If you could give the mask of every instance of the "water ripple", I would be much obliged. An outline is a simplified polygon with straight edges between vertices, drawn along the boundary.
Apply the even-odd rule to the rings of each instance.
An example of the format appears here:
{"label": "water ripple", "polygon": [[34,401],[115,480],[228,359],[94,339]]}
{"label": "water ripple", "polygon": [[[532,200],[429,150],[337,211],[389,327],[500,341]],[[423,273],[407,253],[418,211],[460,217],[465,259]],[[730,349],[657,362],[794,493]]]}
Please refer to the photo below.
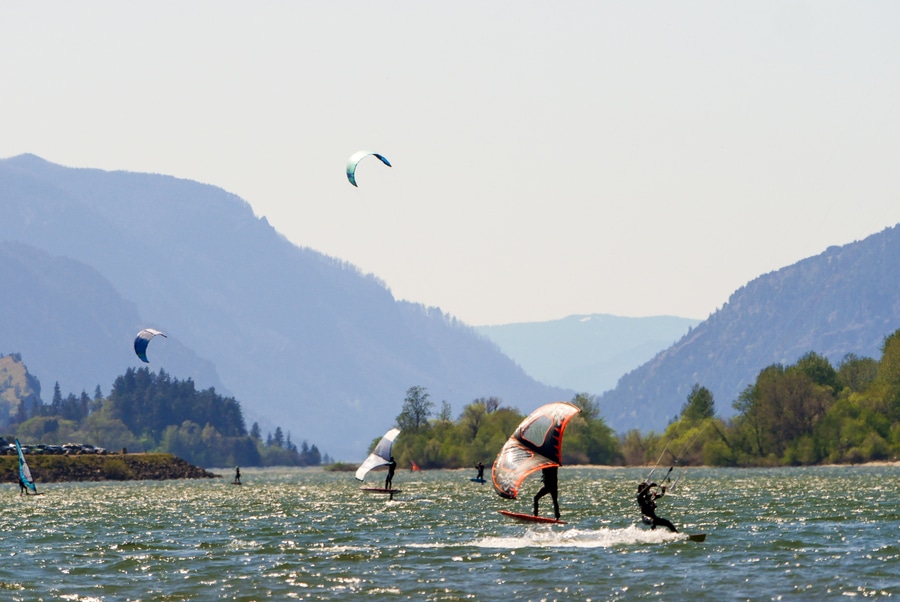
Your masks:
{"label": "water ripple", "polygon": [[826,467],[764,470],[689,469],[676,495],[661,499],[659,511],[687,532],[708,532],[706,543],[687,542],[686,536],[640,526],[633,490],[646,471],[629,469],[563,468],[560,479],[562,509],[568,526],[530,526],[509,521],[497,509],[527,510],[538,480],[526,481],[521,501],[502,500],[488,487],[470,482],[470,471],[399,472],[395,480],[404,491],[393,500],[362,493],[351,474],[305,469],[244,470],[244,487],[232,487],[225,480],[122,483],[79,483],[46,485],[43,496],[25,499],[9,490],[8,510],[0,516],[4,545],[0,567],[0,599],[21,600],[50,599],[78,600],[297,599],[341,600],[356,596],[433,600],[486,599],[595,600],[670,599],[687,595],[696,600],[809,599],[841,595],[866,598],[900,595],[900,481],[897,467]]}

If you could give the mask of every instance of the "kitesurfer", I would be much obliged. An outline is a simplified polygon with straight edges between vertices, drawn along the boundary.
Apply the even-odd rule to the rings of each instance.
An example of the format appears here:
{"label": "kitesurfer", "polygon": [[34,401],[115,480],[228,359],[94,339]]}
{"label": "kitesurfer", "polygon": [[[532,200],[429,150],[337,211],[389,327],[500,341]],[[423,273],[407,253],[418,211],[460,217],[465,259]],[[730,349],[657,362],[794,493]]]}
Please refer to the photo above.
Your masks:
{"label": "kitesurfer", "polygon": [[[664,496],[666,491],[665,485],[659,486],[655,483],[649,483],[643,480],[638,486],[637,501],[645,521],[649,521],[651,525],[651,529],[655,529],[658,525],[664,526],[672,532],[678,532],[675,527],[669,520],[656,516],[656,505],[655,500]],[[653,491],[653,487],[659,487],[659,491]]]}
{"label": "kitesurfer", "polygon": [[388,470],[385,483],[385,489],[389,491],[392,487],[392,481],[395,471],[397,465],[395,459],[391,454],[390,461],[388,465]]}
{"label": "kitesurfer", "polygon": [[542,469],[542,478],[543,486],[534,497],[534,516],[538,516],[539,512],[539,499],[545,495],[550,494],[553,502],[555,518],[560,520],[560,514],[558,502],[558,467],[554,466]]}
{"label": "kitesurfer", "polygon": [[484,481],[484,468],[485,468],[484,464],[480,461],[479,462],[475,467],[477,471],[477,475],[476,479]]}

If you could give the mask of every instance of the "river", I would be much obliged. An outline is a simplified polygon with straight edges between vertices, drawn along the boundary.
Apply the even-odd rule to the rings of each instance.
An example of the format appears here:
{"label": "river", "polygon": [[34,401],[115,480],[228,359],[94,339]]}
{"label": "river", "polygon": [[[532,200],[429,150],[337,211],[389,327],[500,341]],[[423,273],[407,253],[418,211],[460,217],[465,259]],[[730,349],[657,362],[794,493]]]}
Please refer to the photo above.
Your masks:
{"label": "river", "polygon": [[[671,519],[684,533],[707,533],[705,543],[641,525],[635,501],[636,486],[648,470],[565,467],[560,471],[560,499],[565,525],[526,525],[499,515],[499,509],[527,512],[540,478],[526,479],[519,501],[500,499],[490,486],[469,481],[475,471],[398,471],[393,484],[403,490],[393,499],[362,492],[352,473],[331,473],[316,469],[242,469],[243,487],[229,484],[233,469],[218,471],[224,479],[167,481],[37,484],[43,496],[22,497],[17,486],[4,486],[6,504],[0,520],[0,600],[344,600],[348,599],[481,600],[807,600],[847,596],[865,598],[900,596],[900,466],[870,466],[767,469],[686,469],[674,495],[659,499],[658,515]],[[548,496],[541,505],[544,516],[553,513]],[[369,473],[370,484],[378,483],[384,473]]]}

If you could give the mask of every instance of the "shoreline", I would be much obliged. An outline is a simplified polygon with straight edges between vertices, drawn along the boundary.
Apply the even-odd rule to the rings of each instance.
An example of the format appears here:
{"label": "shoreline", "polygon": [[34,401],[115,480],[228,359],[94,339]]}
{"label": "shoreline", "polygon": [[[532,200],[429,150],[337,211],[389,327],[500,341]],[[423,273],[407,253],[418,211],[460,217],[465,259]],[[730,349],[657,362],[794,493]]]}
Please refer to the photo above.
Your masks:
{"label": "shoreline", "polygon": [[[155,453],[141,453],[123,454],[119,453],[102,455],[86,454],[72,456],[31,454],[25,456],[33,476],[38,484],[86,481],[121,481],[217,478],[221,477],[171,454]],[[0,482],[17,484],[18,480],[18,459],[14,456],[1,456],[0,461]]]}

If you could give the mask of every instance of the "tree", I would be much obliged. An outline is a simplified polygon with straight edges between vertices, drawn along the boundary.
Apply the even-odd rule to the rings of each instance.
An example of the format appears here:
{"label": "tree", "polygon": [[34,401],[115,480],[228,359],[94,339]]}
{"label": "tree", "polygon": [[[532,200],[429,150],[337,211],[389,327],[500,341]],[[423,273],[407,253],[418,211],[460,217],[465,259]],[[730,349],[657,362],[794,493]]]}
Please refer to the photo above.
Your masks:
{"label": "tree", "polygon": [[474,439],[478,433],[482,421],[487,414],[485,402],[481,399],[477,399],[465,407],[463,412],[460,418],[460,422],[466,430],[470,439]]}
{"label": "tree", "polygon": [[60,386],[58,381],[56,381],[54,387],[54,391],[50,408],[50,412],[49,415],[59,415],[62,407],[63,400],[61,391]]}
{"label": "tree", "polygon": [[596,396],[586,393],[579,393],[573,398],[571,403],[581,410],[580,416],[586,421],[589,422],[597,419],[600,414],[599,404],[596,400]]}
{"label": "tree", "polygon": [[750,427],[756,453],[763,458],[771,454],[776,460],[782,456],[792,440],[812,434],[814,426],[825,414],[834,401],[833,389],[827,385],[817,383],[800,367],[796,365],[786,368],[779,364],[764,369],[760,373],[755,384],[742,394],[734,407],[743,413],[738,423]]}
{"label": "tree", "polygon": [[706,388],[695,383],[687,397],[687,399],[681,410],[681,419],[690,422],[698,422],[707,418],[713,418],[715,415],[715,405],[712,393]]}
{"label": "tree", "polygon": [[397,426],[403,431],[409,433],[416,433],[427,428],[433,405],[425,388],[420,386],[415,386],[408,389],[401,412],[396,418]]}
{"label": "tree", "polygon": [[253,440],[257,441],[261,441],[262,437],[260,428],[258,422],[254,422],[251,428],[250,432],[250,436]]}
{"label": "tree", "polygon": [[446,400],[442,401],[441,410],[438,416],[438,421],[447,423],[452,422],[452,409],[450,404]]}
{"label": "tree", "polygon": [[282,430],[279,425],[275,430],[273,441],[274,445],[280,448],[284,448],[284,435]]}
{"label": "tree", "polygon": [[827,358],[811,351],[802,356],[795,364],[796,368],[808,376],[812,381],[818,385],[830,387],[835,394],[840,390],[840,384],[837,372],[832,366]]}
{"label": "tree", "polygon": [[861,392],[866,391],[876,378],[878,367],[878,362],[872,358],[860,357],[852,353],[848,353],[842,359],[838,366],[837,372],[838,378],[842,388],[847,388],[854,392]]}
{"label": "tree", "polygon": [[882,352],[882,357],[879,363],[875,382],[880,394],[886,405],[886,409],[892,420],[900,419],[900,331],[899,329],[885,339]]}
{"label": "tree", "polygon": [[[748,385],[733,403],[733,407],[739,414],[734,420],[736,430],[744,432],[752,449],[748,450],[750,453],[761,457],[765,455],[764,446],[764,427],[761,415],[762,411],[757,400],[756,385]],[[770,366],[766,370],[775,368]]]}

